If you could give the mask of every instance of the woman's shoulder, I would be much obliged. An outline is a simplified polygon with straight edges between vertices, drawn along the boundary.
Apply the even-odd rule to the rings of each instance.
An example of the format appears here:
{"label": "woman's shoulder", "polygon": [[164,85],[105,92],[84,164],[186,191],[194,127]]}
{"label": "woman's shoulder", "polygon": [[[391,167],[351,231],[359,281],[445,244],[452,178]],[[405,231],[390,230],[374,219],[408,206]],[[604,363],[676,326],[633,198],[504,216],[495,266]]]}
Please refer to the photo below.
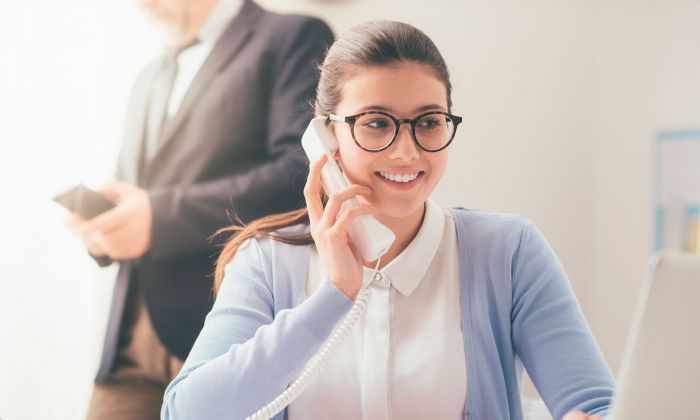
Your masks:
{"label": "woman's shoulder", "polygon": [[532,224],[531,220],[521,215],[514,213],[507,213],[487,211],[460,207],[455,207],[446,209],[453,218],[457,225],[472,234],[494,235],[494,233],[509,234],[518,234],[522,233],[523,229]]}
{"label": "woman's shoulder", "polygon": [[250,237],[241,242],[233,258],[227,264],[226,271],[246,269],[247,270],[254,269],[270,282],[281,277],[298,277],[300,267],[305,266],[299,262],[305,263],[308,259],[310,235],[308,225],[299,224],[275,230],[266,235],[260,234]]}
{"label": "woman's shoulder", "polygon": [[275,230],[274,233],[278,235],[288,236],[305,235],[310,234],[310,229],[308,223],[300,223],[288,226]]}
{"label": "woman's shoulder", "polygon": [[524,237],[528,237],[528,232],[535,229],[534,224],[527,218],[515,213],[504,213],[462,208],[460,207],[448,209],[454,220],[458,243],[467,254],[473,256],[478,260],[483,261],[510,259],[514,255],[516,255]]}
{"label": "woman's shoulder", "polygon": [[277,229],[266,235],[259,234],[244,241],[241,245],[241,249],[248,247],[254,244],[262,259],[270,261],[282,258],[295,258],[301,253],[307,252],[308,246],[313,242],[311,238],[308,224],[296,224],[289,226]]}

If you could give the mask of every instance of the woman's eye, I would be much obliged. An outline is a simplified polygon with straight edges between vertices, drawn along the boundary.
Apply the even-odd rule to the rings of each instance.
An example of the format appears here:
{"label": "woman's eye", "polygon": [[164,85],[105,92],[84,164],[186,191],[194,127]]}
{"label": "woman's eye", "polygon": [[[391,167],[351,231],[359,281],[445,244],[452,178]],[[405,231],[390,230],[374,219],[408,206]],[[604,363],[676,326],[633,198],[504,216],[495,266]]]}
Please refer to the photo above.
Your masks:
{"label": "woman's eye", "polygon": [[365,123],[364,125],[370,128],[379,129],[380,129],[388,127],[388,125],[387,121],[379,119],[375,120],[372,120]]}
{"label": "woman's eye", "polygon": [[437,119],[433,118],[434,119],[430,119],[422,120],[419,124],[421,128],[435,128],[439,126],[441,122]]}

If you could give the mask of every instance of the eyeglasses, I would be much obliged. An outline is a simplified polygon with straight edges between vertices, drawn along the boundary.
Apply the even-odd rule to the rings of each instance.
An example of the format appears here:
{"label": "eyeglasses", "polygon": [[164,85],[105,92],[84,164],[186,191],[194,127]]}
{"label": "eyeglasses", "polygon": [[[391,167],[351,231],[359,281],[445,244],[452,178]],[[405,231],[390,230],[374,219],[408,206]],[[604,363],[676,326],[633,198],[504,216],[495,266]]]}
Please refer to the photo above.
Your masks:
{"label": "eyeglasses", "polygon": [[364,150],[370,152],[379,152],[388,148],[396,140],[401,124],[410,124],[412,138],[419,148],[428,152],[437,152],[447,147],[453,141],[458,125],[462,122],[462,118],[445,112],[432,111],[421,114],[412,119],[399,119],[387,113],[379,111],[369,111],[346,117],[342,117],[332,114],[328,115],[328,120],[349,123],[354,142]]}

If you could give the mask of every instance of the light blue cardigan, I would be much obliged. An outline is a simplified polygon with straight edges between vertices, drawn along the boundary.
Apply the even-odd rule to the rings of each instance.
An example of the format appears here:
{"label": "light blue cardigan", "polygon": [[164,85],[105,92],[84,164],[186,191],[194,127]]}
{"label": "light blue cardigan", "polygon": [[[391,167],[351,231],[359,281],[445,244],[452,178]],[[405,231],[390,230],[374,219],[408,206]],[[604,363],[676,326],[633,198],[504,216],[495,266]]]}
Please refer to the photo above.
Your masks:
{"label": "light blue cardigan", "polygon": [[[575,408],[591,414],[606,415],[611,403],[614,381],[575,299],[566,275],[554,252],[531,222],[516,215],[497,214],[459,208],[453,210],[460,251],[462,325],[467,366],[467,394],[465,404],[465,420],[522,420],[520,385],[524,366],[556,420]],[[167,388],[161,414],[163,419],[242,419],[252,414],[286,389],[311,357],[316,353],[352,305],[352,301],[329,282],[325,282],[314,294],[304,301],[305,280],[310,246],[293,246],[274,240],[258,238],[245,242],[226,269],[224,281],[213,308],[181,372]],[[296,226],[287,231],[300,233],[306,227]],[[284,418],[285,411],[274,419]],[[436,392],[431,387],[425,393]]]}

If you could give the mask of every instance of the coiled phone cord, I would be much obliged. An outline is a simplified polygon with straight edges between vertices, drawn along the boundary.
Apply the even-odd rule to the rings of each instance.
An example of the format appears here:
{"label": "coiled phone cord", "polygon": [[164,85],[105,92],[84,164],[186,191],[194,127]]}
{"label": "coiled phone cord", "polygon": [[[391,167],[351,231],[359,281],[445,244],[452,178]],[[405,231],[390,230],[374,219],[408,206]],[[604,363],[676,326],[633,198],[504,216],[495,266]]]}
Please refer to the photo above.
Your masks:
{"label": "coiled phone cord", "polygon": [[324,363],[334,354],[338,347],[346,338],[352,329],[359,320],[366,308],[370,293],[369,286],[375,279],[379,270],[381,256],[377,261],[374,271],[371,277],[371,281],[360,290],[352,307],[332,336],[306,366],[298,378],[283,392],[271,402],[251,416],[247,417],[246,420],[266,420],[273,417],[284,409],[306,390],[306,389],[319,374]]}

